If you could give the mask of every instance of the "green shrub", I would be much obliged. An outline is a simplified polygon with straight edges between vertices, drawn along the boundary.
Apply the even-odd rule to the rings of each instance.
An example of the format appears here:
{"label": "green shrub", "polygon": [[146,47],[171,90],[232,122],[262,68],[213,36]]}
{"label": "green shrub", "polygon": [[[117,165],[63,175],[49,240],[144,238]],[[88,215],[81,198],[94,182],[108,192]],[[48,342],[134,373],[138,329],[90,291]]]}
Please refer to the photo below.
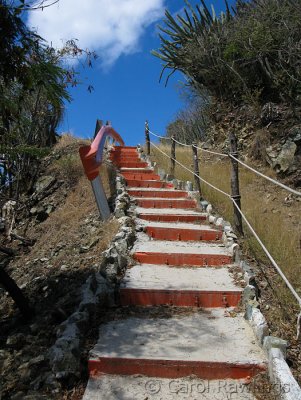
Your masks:
{"label": "green shrub", "polygon": [[284,101],[295,104],[300,102],[301,86],[301,55],[300,51],[301,39],[301,0],[237,0],[236,4],[231,13],[226,1],[226,12],[217,17],[207,7],[205,2],[201,0],[202,8],[198,6],[194,9],[188,2],[185,11],[185,18],[179,15],[174,18],[167,10],[164,25],[159,28],[164,33],[160,36],[161,42],[161,49],[152,53],[165,62],[164,71],[169,69],[171,74],[176,70],[182,71],[188,78],[191,84],[199,93],[205,90],[218,99],[225,100],[235,104],[241,103],[245,97],[260,93],[259,101],[263,103],[269,101]]}

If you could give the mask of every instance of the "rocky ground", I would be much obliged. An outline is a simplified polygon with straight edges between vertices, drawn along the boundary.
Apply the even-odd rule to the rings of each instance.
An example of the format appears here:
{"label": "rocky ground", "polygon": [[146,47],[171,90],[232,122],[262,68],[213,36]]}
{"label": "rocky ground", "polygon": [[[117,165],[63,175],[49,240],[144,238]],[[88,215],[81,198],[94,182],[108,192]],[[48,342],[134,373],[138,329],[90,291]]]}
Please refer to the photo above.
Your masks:
{"label": "rocky ground", "polygon": [[235,133],[237,137],[240,156],[247,160],[257,163],[259,168],[266,165],[272,168],[277,174],[280,179],[284,179],[289,184],[296,187],[301,186],[301,138],[300,109],[294,109],[285,105],[271,103],[267,103],[261,108],[258,106],[244,106],[233,109],[228,109],[222,104],[217,104],[210,112],[210,117],[213,122],[207,130],[207,142],[203,144],[209,147],[213,146],[227,152],[228,150],[228,132],[231,131]]}
{"label": "rocky ground", "polygon": [[[49,156],[43,161],[40,172],[40,176],[31,195],[23,197],[15,212],[15,222],[10,239],[2,235],[2,245],[14,251],[14,256],[1,255],[1,264],[22,290],[35,314],[28,320],[24,320],[7,292],[0,285],[0,399],[23,399],[76,398],[76,393],[80,391],[81,379],[87,374],[85,361],[82,365],[81,374],[77,380],[76,389],[68,389],[75,386],[75,382],[55,379],[50,367],[48,354],[50,347],[56,342],[58,326],[72,314],[80,302],[82,288],[88,277],[99,269],[102,259],[102,253],[118,230],[118,223],[113,219],[107,222],[100,221],[90,185],[84,176],[78,155],[79,142],[69,138],[66,142],[59,144]],[[97,335],[98,313],[91,321],[83,348],[89,348],[89,342]],[[107,181],[104,174],[102,180]],[[81,357],[85,358],[84,350]]]}

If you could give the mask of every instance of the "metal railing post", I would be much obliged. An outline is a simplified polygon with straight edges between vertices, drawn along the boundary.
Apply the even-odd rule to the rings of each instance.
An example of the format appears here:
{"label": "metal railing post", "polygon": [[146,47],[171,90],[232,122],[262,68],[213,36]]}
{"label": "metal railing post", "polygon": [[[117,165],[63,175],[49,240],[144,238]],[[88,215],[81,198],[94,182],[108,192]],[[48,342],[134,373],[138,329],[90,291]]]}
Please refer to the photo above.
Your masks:
{"label": "metal railing post", "polygon": [[[231,163],[231,196],[234,202],[235,202],[239,209],[241,209],[241,198],[239,186],[239,167],[237,161],[230,157]],[[234,215],[234,225],[238,233],[243,236],[244,235],[243,228],[242,217],[234,204],[233,203]],[[237,139],[234,133],[230,131],[229,136],[230,150],[230,154],[236,158],[238,158]]]}
{"label": "metal railing post", "polygon": [[193,159],[194,173],[195,173],[194,177],[196,189],[198,190],[200,197],[200,199],[202,199],[202,195],[201,184],[199,177],[197,177],[200,176],[199,167],[198,150],[195,142],[194,144],[193,142],[192,147]]}
{"label": "metal railing post", "polygon": [[110,211],[106,195],[103,186],[100,176],[97,176],[95,179],[91,180],[91,184],[96,201],[99,212],[103,220],[104,220],[108,219],[110,215]]}

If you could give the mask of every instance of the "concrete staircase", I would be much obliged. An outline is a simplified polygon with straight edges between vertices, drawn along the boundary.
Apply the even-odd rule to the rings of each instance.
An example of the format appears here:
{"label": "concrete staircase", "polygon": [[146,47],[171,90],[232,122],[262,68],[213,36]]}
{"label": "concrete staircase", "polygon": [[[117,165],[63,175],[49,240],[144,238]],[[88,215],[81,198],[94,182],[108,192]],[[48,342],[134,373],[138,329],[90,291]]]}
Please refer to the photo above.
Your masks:
{"label": "concrete staircase", "polygon": [[[198,210],[197,203],[186,191],[174,189],[170,184],[160,181],[160,177],[140,159],[135,147],[116,147],[110,156],[126,180],[129,193],[136,208],[137,240],[131,252],[136,264],[128,268],[120,287],[120,302],[124,309],[124,319],[104,323],[100,328],[98,342],[90,354],[89,367],[91,377],[83,399],[124,399],[255,399],[244,383],[265,369],[267,360],[256,340],[251,328],[238,308],[243,290],[235,281],[230,271],[233,266],[233,253],[222,244],[222,231],[206,224],[206,215]],[[190,390],[173,390],[173,385]],[[234,394],[232,384],[237,389]],[[195,392],[197,387],[204,389]]]}

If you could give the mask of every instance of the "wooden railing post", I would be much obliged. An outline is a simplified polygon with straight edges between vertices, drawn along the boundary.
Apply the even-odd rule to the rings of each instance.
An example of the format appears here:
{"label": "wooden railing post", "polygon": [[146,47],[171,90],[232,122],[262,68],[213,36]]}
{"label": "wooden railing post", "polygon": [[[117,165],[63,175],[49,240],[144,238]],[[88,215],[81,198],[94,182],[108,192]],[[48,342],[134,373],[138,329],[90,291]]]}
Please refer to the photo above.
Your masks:
{"label": "wooden railing post", "polygon": [[171,148],[170,165],[170,174],[174,179],[175,173],[175,168],[176,150],[176,142],[174,140],[174,136],[171,136]]}
{"label": "wooden railing post", "polygon": [[[195,184],[196,188],[199,193],[200,197],[200,199],[202,199],[202,195],[201,184],[199,177],[198,177],[200,174],[199,169],[198,150],[195,143],[192,144],[193,160],[194,172],[196,175],[194,175]],[[196,176],[197,174],[198,176]]]}
{"label": "wooden railing post", "polygon": [[145,133],[146,149],[146,154],[149,155],[150,155],[150,145],[149,128],[148,121],[145,121]]}
{"label": "wooden railing post", "polygon": [[[235,202],[239,209],[241,209],[241,197],[239,187],[239,167],[237,161],[230,157],[232,167],[231,168],[231,196],[234,202]],[[243,236],[244,234],[243,230],[242,217],[236,206],[233,203],[234,215],[234,225],[238,233]],[[238,158],[237,143],[237,139],[234,133],[230,132],[229,136],[230,150],[230,154],[236,158]]]}

